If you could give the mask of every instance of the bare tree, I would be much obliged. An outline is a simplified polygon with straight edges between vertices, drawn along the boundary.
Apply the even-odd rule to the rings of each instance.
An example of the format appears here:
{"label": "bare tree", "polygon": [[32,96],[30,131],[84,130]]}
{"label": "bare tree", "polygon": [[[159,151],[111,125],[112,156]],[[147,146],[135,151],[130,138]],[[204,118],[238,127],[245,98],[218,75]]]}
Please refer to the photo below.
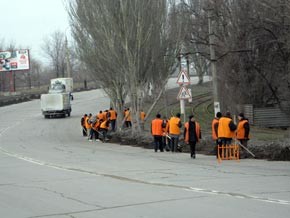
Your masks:
{"label": "bare tree", "polygon": [[150,82],[156,87],[160,86],[160,81],[164,81],[168,76],[171,67],[174,65],[178,44],[173,38],[173,34],[171,26],[167,25],[169,17],[168,9],[169,7],[166,0],[150,0],[146,1],[138,0],[112,0],[94,1],[90,0],[86,1],[77,0],[69,5],[69,12],[73,29],[73,34],[78,46],[78,53],[81,59],[88,67],[91,73],[92,79],[98,81],[110,97],[114,106],[120,113],[123,108],[126,96],[129,97],[131,112],[133,119],[133,131],[140,131],[139,118],[139,111],[146,93],[146,90]]}
{"label": "bare tree", "polygon": [[60,76],[64,77],[65,70],[66,66],[66,53],[65,40],[65,36],[63,32],[59,31],[56,31],[53,33],[48,37],[44,39],[44,43],[42,46],[43,52],[46,56],[50,63],[55,73],[56,77],[60,77]]}

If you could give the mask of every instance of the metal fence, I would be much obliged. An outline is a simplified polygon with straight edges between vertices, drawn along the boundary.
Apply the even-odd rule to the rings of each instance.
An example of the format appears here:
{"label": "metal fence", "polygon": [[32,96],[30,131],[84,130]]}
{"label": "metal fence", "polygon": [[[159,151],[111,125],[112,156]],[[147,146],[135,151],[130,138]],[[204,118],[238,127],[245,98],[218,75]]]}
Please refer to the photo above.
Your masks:
{"label": "metal fence", "polygon": [[278,106],[268,107],[259,108],[249,104],[246,105],[242,105],[238,107],[241,109],[239,110],[244,112],[245,116],[249,119],[250,124],[257,126],[266,127],[289,127],[290,125],[290,107],[284,107],[282,111]]}

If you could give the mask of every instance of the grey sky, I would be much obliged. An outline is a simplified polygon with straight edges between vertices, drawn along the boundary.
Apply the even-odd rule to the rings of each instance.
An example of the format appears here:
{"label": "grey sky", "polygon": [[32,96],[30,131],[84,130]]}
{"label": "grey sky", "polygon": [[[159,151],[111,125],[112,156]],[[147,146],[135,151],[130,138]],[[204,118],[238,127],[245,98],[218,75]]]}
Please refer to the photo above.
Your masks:
{"label": "grey sky", "polygon": [[43,54],[40,47],[45,37],[57,30],[65,31],[69,27],[67,13],[64,6],[63,0],[0,0],[0,10],[1,24],[0,39],[4,39],[6,43],[13,42],[17,48],[29,48],[31,56],[43,62],[44,58],[40,56]]}

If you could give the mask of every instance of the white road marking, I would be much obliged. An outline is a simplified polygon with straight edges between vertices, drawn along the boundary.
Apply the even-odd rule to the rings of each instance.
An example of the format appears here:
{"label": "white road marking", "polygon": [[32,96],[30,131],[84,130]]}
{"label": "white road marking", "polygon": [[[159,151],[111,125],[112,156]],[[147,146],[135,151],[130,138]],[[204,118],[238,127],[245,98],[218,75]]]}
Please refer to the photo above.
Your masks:
{"label": "white road marking", "polygon": [[191,191],[193,192],[207,194],[220,195],[237,198],[241,199],[256,200],[258,201],[270,203],[284,205],[290,205],[290,201],[285,200],[268,198],[264,197],[260,197],[238,193],[224,192],[215,190],[205,189],[194,187],[190,187],[166,184],[154,183],[149,181],[144,181],[133,179],[112,175],[104,174],[100,174],[96,172],[89,171],[81,169],[72,168],[61,166],[46,162],[27,157],[14,153],[12,153],[0,147],[0,151],[4,154],[5,154],[9,156],[35,164],[52,168],[59,170],[74,172],[83,173],[95,176],[104,176],[116,179],[124,180],[124,178],[128,181],[140,183],[150,185],[162,186],[167,187],[181,188],[187,191]]}

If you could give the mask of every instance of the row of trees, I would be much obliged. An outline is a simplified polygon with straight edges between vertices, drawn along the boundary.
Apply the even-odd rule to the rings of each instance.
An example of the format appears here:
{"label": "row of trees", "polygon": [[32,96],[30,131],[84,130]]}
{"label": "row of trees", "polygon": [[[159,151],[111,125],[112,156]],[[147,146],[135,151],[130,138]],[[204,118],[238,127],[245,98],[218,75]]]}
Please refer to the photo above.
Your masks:
{"label": "row of trees", "polygon": [[[74,79],[77,80],[87,74],[92,81],[97,81],[110,97],[113,107],[122,112],[126,97],[130,101],[132,114],[137,128],[132,129],[139,131],[138,114],[148,93],[148,87],[153,86],[155,101],[160,96],[169,76],[175,71],[178,63],[177,58],[181,52],[193,63],[202,84],[203,74],[209,70],[210,61],[215,61],[217,66],[218,95],[223,111],[228,110],[234,111],[237,104],[253,104],[257,106],[264,106],[276,104],[282,108],[290,104],[290,76],[289,69],[290,47],[289,39],[290,33],[290,7],[289,0],[259,0],[255,1],[245,0],[146,0],[102,0],[98,1],[90,0],[83,0],[67,1],[67,8],[70,19],[72,34],[75,43],[66,48],[65,33],[57,31],[45,40],[43,49],[50,61],[51,70],[55,76],[62,76],[66,69],[66,50],[70,49],[70,61],[74,74]],[[209,23],[213,29],[214,43],[214,48],[217,60],[210,60],[209,39]],[[35,71],[35,75],[39,74],[41,67],[37,61],[32,61]]]}
{"label": "row of trees", "polygon": [[148,91],[148,87],[152,84],[155,92],[161,91],[166,83],[169,76],[176,67],[176,55],[179,51],[181,41],[180,20],[177,16],[175,3],[164,0],[103,0],[99,1],[89,0],[85,1],[77,0],[68,4],[68,9],[72,27],[73,36],[77,44],[77,53],[81,61],[85,64],[93,79],[99,81],[101,86],[109,96],[113,107],[117,109],[120,114],[123,109],[126,97],[128,97],[130,102],[130,107],[134,125],[133,132],[140,131],[139,119],[138,115]]}
{"label": "row of trees", "polygon": [[[85,64],[93,79],[98,80],[111,98],[113,106],[120,111],[123,107],[125,97],[128,96],[131,103],[132,114],[138,122],[137,115],[142,103],[143,97],[146,93],[148,85],[152,83],[155,90],[161,90],[166,82],[168,77],[176,67],[176,58],[181,53],[186,55],[194,65],[201,82],[205,72],[209,70],[210,61],[215,61],[217,65],[218,96],[223,111],[228,110],[235,111],[238,104],[253,104],[257,106],[264,106],[277,104],[282,108],[290,97],[290,78],[288,66],[290,50],[289,43],[290,8],[288,0],[261,0],[257,1],[241,0],[183,0],[179,1],[153,0],[127,0],[85,1],[77,0],[68,4],[68,10],[72,26],[73,36],[77,43],[77,54],[81,61]],[[209,24],[213,30],[216,60],[210,60],[209,39]]]}

